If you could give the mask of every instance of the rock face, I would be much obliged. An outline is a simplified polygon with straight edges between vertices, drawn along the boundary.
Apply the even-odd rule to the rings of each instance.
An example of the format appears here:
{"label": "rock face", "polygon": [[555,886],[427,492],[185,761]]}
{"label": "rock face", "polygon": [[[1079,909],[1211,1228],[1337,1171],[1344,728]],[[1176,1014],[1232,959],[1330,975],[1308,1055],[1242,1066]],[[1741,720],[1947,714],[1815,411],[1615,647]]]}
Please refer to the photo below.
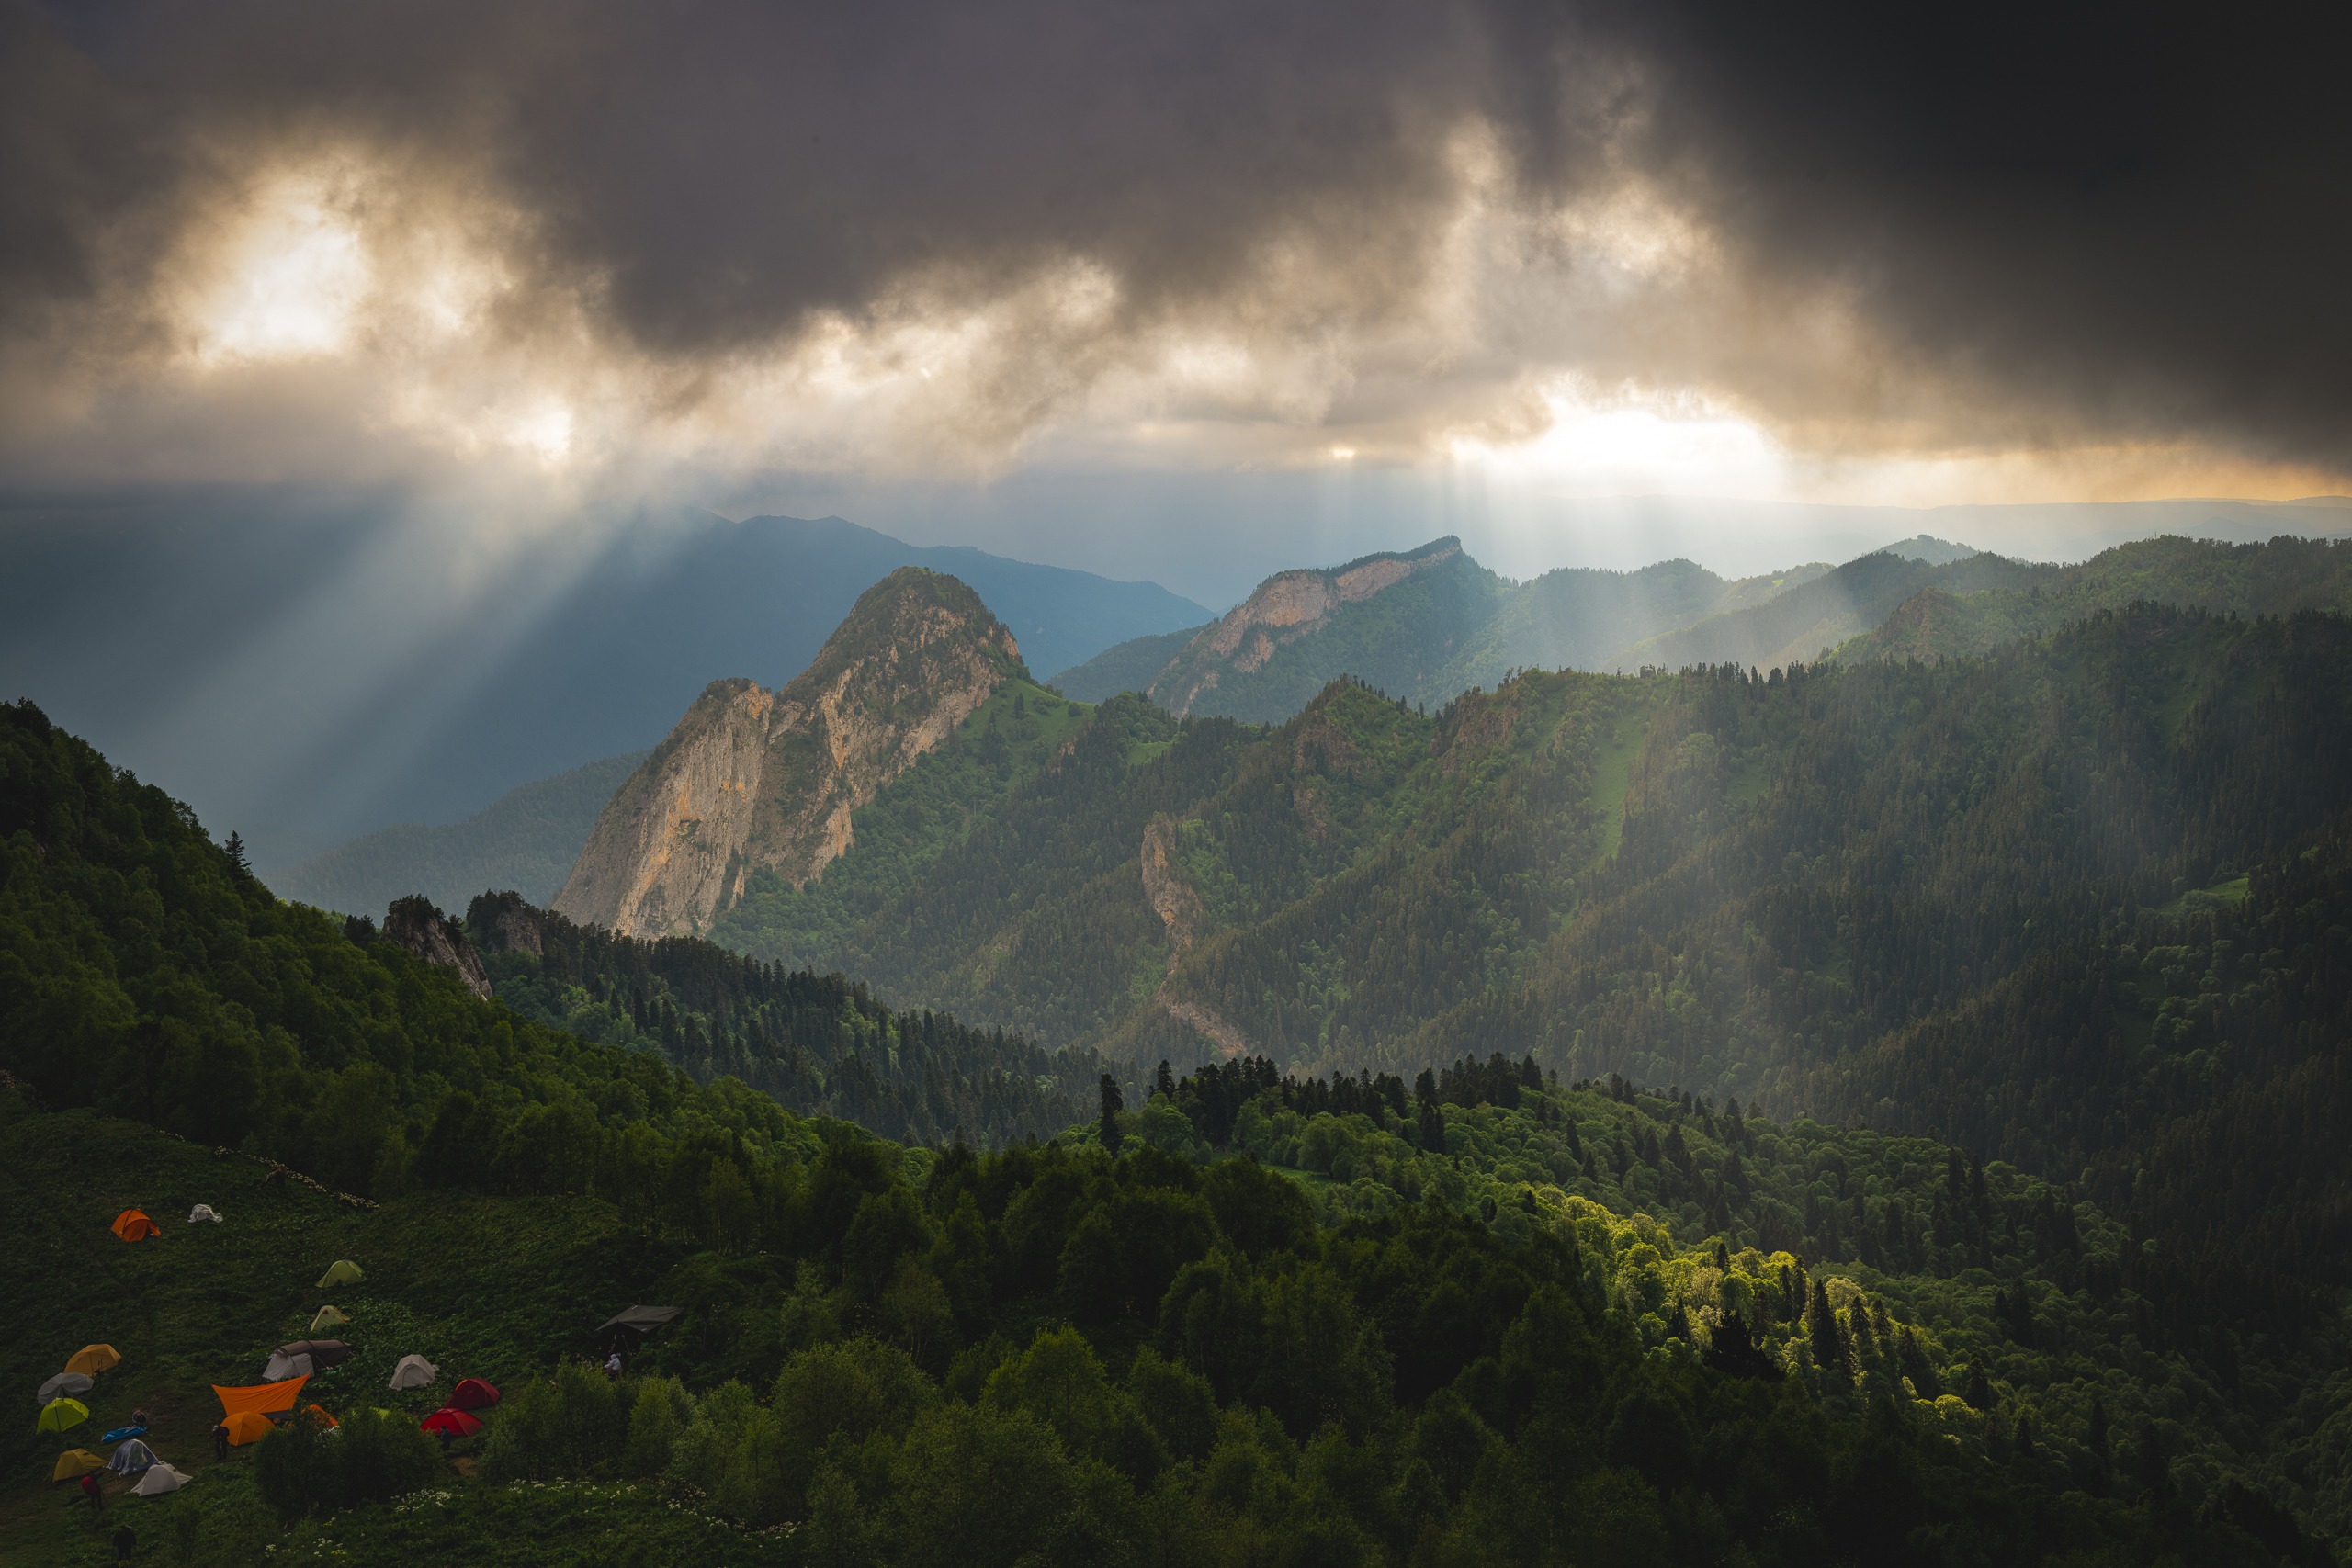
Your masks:
{"label": "rock face", "polygon": [[644,937],[697,933],[739,901],[754,869],[771,867],[797,888],[817,875],[852,843],[852,813],[950,735],[1009,675],[1024,672],[1015,640],[967,586],[953,578],[910,566],[866,591],[805,673],[774,692],[741,678],[715,681],[606,806],[553,908],[574,921]]}
{"label": "rock face", "polygon": [[1246,675],[1262,668],[1278,649],[1320,631],[1341,606],[1364,600],[1462,553],[1458,538],[1448,536],[1408,555],[1385,554],[1365,558],[1343,568],[1283,571],[1263,581],[1247,601],[1197,636],[1157,677],[1147,694],[1179,716],[1189,712],[1198,699],[1228,674]]}
{"label": "rock face", "polygon": [[456,968],[466,986],[479,998],[489,999],[493,992],[481,958],[465,931],[423,896],[413,895],[393,901],[388,908],[382,937],[401,946],[427,963]]}

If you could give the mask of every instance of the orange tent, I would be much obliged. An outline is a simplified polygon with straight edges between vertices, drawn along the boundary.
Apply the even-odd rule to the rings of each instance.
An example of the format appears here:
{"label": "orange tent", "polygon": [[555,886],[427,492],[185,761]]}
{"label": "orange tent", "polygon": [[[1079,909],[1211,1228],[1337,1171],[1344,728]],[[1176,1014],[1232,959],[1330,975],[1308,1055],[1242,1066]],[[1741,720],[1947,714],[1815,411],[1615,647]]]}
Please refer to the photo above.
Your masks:
{"label": "orange tent", "polygon": [[65,1371],[92,1377],[119,1364],[122,1358],[109,1344],[92,1344],[85,1347],[66,1362]]}
{"label": "orange tent", "polygon": [[309,1404],[306,1408],[314,1425],[323,1427],[334,1427],[339,1426],[338,1419],[315,1403]]}
{"label": "orange tent", "polygon": [[299,1404],[300,1392],[309,1378],[298,1377],[279,1382],[232,1388],[213,1385],[213,1391],[220,1400],[227,1416],[232,1417],[244,1413],[262,1415],[291,1411]]}
{"label": "orange tent", "polygon": [[222,1423],[228,1429],[230,1442],[236,1446],[243,1446],[266,1437],[273,1428],[273,1424],[266,1416],[257,1411],[247,1410],[231,1414]]}
{"label": "orange tent", "polygon": [[136,1241],[163,1235],[161,1227],[142,1212],[134,1208],[122,1212],[112,1224],[111,1228],[118,1236],[126,1241]]}

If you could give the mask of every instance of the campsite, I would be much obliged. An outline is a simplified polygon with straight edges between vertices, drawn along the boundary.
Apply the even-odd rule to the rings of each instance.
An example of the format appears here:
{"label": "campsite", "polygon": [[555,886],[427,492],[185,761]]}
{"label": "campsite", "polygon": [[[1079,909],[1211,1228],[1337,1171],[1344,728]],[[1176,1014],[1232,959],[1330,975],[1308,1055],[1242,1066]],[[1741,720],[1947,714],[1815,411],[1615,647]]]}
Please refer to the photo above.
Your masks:
{"label": "campsite", "polygon": [[[143,1406],[153,1422],[138,1440],[187,1481],[169,1503],[132,1495],[141,1476],[96,1472],[106,1484],[108,1530],[119,1514],[158,1546],[140,1560],[159,1560],[166,1514],[202,1521],[202,1529],[232,1540],[242,1518],[284,1546],[270,1562],[303,1561],[295,1540],[278,1535],[254,1484],[252,1445],[216,1462],[210,1431],[224,1413],[215,1390],[259,1386],[277,1348],[332,1335],[350,1347],[348,1358],[308,1375],[297,1404],[333,1412],[383,1408],[411,1427],[456,1401],[469,1421],[500,1418],[496,1404],[569,1356],[599,1355],[597,1325],[632,1302],[659,1302],[683,1249],[644,1243],[607,1206],[578,1201],[424,1194],[356,1211],[297,1183],[266,1184],[264,1169],[128,1122],[76,1114],[23,1119],[0,1129],[0,1195],[8,1204],[1,1243],[19,1276],[43,1285],[17,1298],[17,1330],[0,1344],[0,1367],[20,1388],[26,1416],[0,1438],[8,1481],[0,1490],[0,1567],[112,1558],[81,1515],[70,1454],[80,1450],[105,1466],[117,1447],[98,1440]],[[527,1541],[563,1527],[505,1521],[503,1509],[545,1513],[548,1499],[467,1485],[461,1474],[488,1433],[457,1440],[433,1522],[406,1517],[402,1529],[479,1533],[486,1508]],[[35,1431],[33,1393],[62,1374],[64,1360],[93,1342],[111,1345],[122,1359],[76,1392],[78,1376],[57,1387],[88,1410],[87,1419],[61,1433]],[[608,1486],[564,1517],[701,1538],[711,1523]],[[117,1214],[132,1206],[173,1221],[157,1235],[126,1246],[110,1229]],[[424,1387],[390,1388],[395,1364],[414,1354],[437,1370]],[[333,1262],[355,1261],[366,1278],[324,1288],[315,1283]],[[177,1223],[198,1201],[229,1216],[219,1224]],[[330,1303],[346,1321],[311,1329]]]}

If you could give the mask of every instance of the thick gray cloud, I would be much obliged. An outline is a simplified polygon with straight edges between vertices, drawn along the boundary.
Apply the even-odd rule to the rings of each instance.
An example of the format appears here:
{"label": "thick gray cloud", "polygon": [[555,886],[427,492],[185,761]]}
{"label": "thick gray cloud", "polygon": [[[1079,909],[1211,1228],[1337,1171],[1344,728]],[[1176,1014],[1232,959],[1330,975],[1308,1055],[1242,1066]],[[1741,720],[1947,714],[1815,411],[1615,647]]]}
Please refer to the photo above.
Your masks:
{"label": "thick gray cloud", "polygon": [[[1257,353],[1229,416],[1401,431],[1540,426],[1528,378],[1561,368],[1719,393],[1801,447],[2003,448],[2199,441],[2310,468],[2352,468],[2351,316],[2337,300],[2352,255],[2340,191],[2349,141],[2327,7],[2274,6],[2229,15],[2101,5],[1917,9],[1814,0],[1799,5],[1218,0],[762,6],[241,0],[48,13],[12,0],[0,49],[0,325],[12,399],[130,397],[177,342],[172,278],[252,194],[251,169],[314,148],[364,148],[372,174],[337,187],[336,212],[388,234],[439,202],[502,281],[472,336],[499,344],[584,343],[638,392],[630,422],[734,398],[721,383],[830,322],[851,333],[1001,312],[950,398],[901,411],[1008,451],[1139,378],[1164,386],[1173,342],[1210,340]],[[1620,279],[1554,220],[1636,193],[1697,262]],[[1022,291],[1059,268],[1106,280],[1096,308]],[[369,321],[355,339],[381,352],[395,330]],[[1465,248],[1461,218],[1475,206],[1488,227]],[[1193,392],[1189,412],[1215,421],[1219,395]]]}

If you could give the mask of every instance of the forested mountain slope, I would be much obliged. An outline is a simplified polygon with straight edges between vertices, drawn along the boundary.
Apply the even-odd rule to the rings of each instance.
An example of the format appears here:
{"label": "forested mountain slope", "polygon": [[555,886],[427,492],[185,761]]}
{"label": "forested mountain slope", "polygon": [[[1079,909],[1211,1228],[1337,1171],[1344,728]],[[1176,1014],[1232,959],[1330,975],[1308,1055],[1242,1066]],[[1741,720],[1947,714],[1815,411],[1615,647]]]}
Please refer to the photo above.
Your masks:
{"label": "forested mountain slope", "polygon": [[2318,608],[2352,612],[2352,541],[2278,536],[2264,544],[2233,544],[2168,536],[2119,546],[2030,585],[1970,589],[1943,585],[1924,588],[1872,629],[1839,644],[1833,656],[1841,664],[1876,659],[1938,659],[1984,655],[2009,640],[2041,636],[2096,612],[2147,599],[2248,618]]}
{"label": "forested mountain slope", "polygon": [[457,908],[483,887],[514,888],[539,904],[551,901],[572,869],[601,810],[621,782],[645,760],[646,751],[605,759],[509,791],[488,807],[463,821],[439,826],[406,823],[367,834],[301,863],[263,874],[274,891],[288,899],[342,912],[375,912],[400,897],[420,893],[437,904]]}
{"label": "forested mountain slope", "polygon": [[1777,595],[1766,604],[1727,610],[1617,649],[1594,667],[1620,671],[1649,666],[1672,669],[1695,664],[1730,664],[1761,671],[1810,661],[1849,639],[1881,625],[1907,600],[1932,588],[1958,593],[1999,587],[2029,592],[2035,584],[2054,580],[2059,570],[1980,553],[1940,564],[1883,551],[1867,555]]}
{"label": "forested mountain slope", "polygon": [[[2352,801],[2352,682],[2341,618],[2238,622],[2142,604],[1980,660],[1939,666],[1698,671],[1638,678],[1530,672],[1427,716],[1356,684],[1338,683],[1280,730],[1164,717],[1129,697],[1102,707],[1053,765],[1023,779],[895,888],[885,875],[894,834],[876,829],[860,897],[822,921],[807,889],[721,932],[758,955],[859,974],[891,994],[1042,1039],[1150,1061],[1248,1049],[1306,1067],[1367,1063],[1406,1068],[1499,1046],[1577,1077],[1611,1071],[1826,1113],[1831,1066],[1996,988],[2036,962],[2087,941],[2168,945],[2172,900],[2312,843]],[[1836,1114],[1896,1115],[1857,1088],[1838,1090]],[[1911,1102],[1900,1113],[1958,1126],[1960,1114]]]}

